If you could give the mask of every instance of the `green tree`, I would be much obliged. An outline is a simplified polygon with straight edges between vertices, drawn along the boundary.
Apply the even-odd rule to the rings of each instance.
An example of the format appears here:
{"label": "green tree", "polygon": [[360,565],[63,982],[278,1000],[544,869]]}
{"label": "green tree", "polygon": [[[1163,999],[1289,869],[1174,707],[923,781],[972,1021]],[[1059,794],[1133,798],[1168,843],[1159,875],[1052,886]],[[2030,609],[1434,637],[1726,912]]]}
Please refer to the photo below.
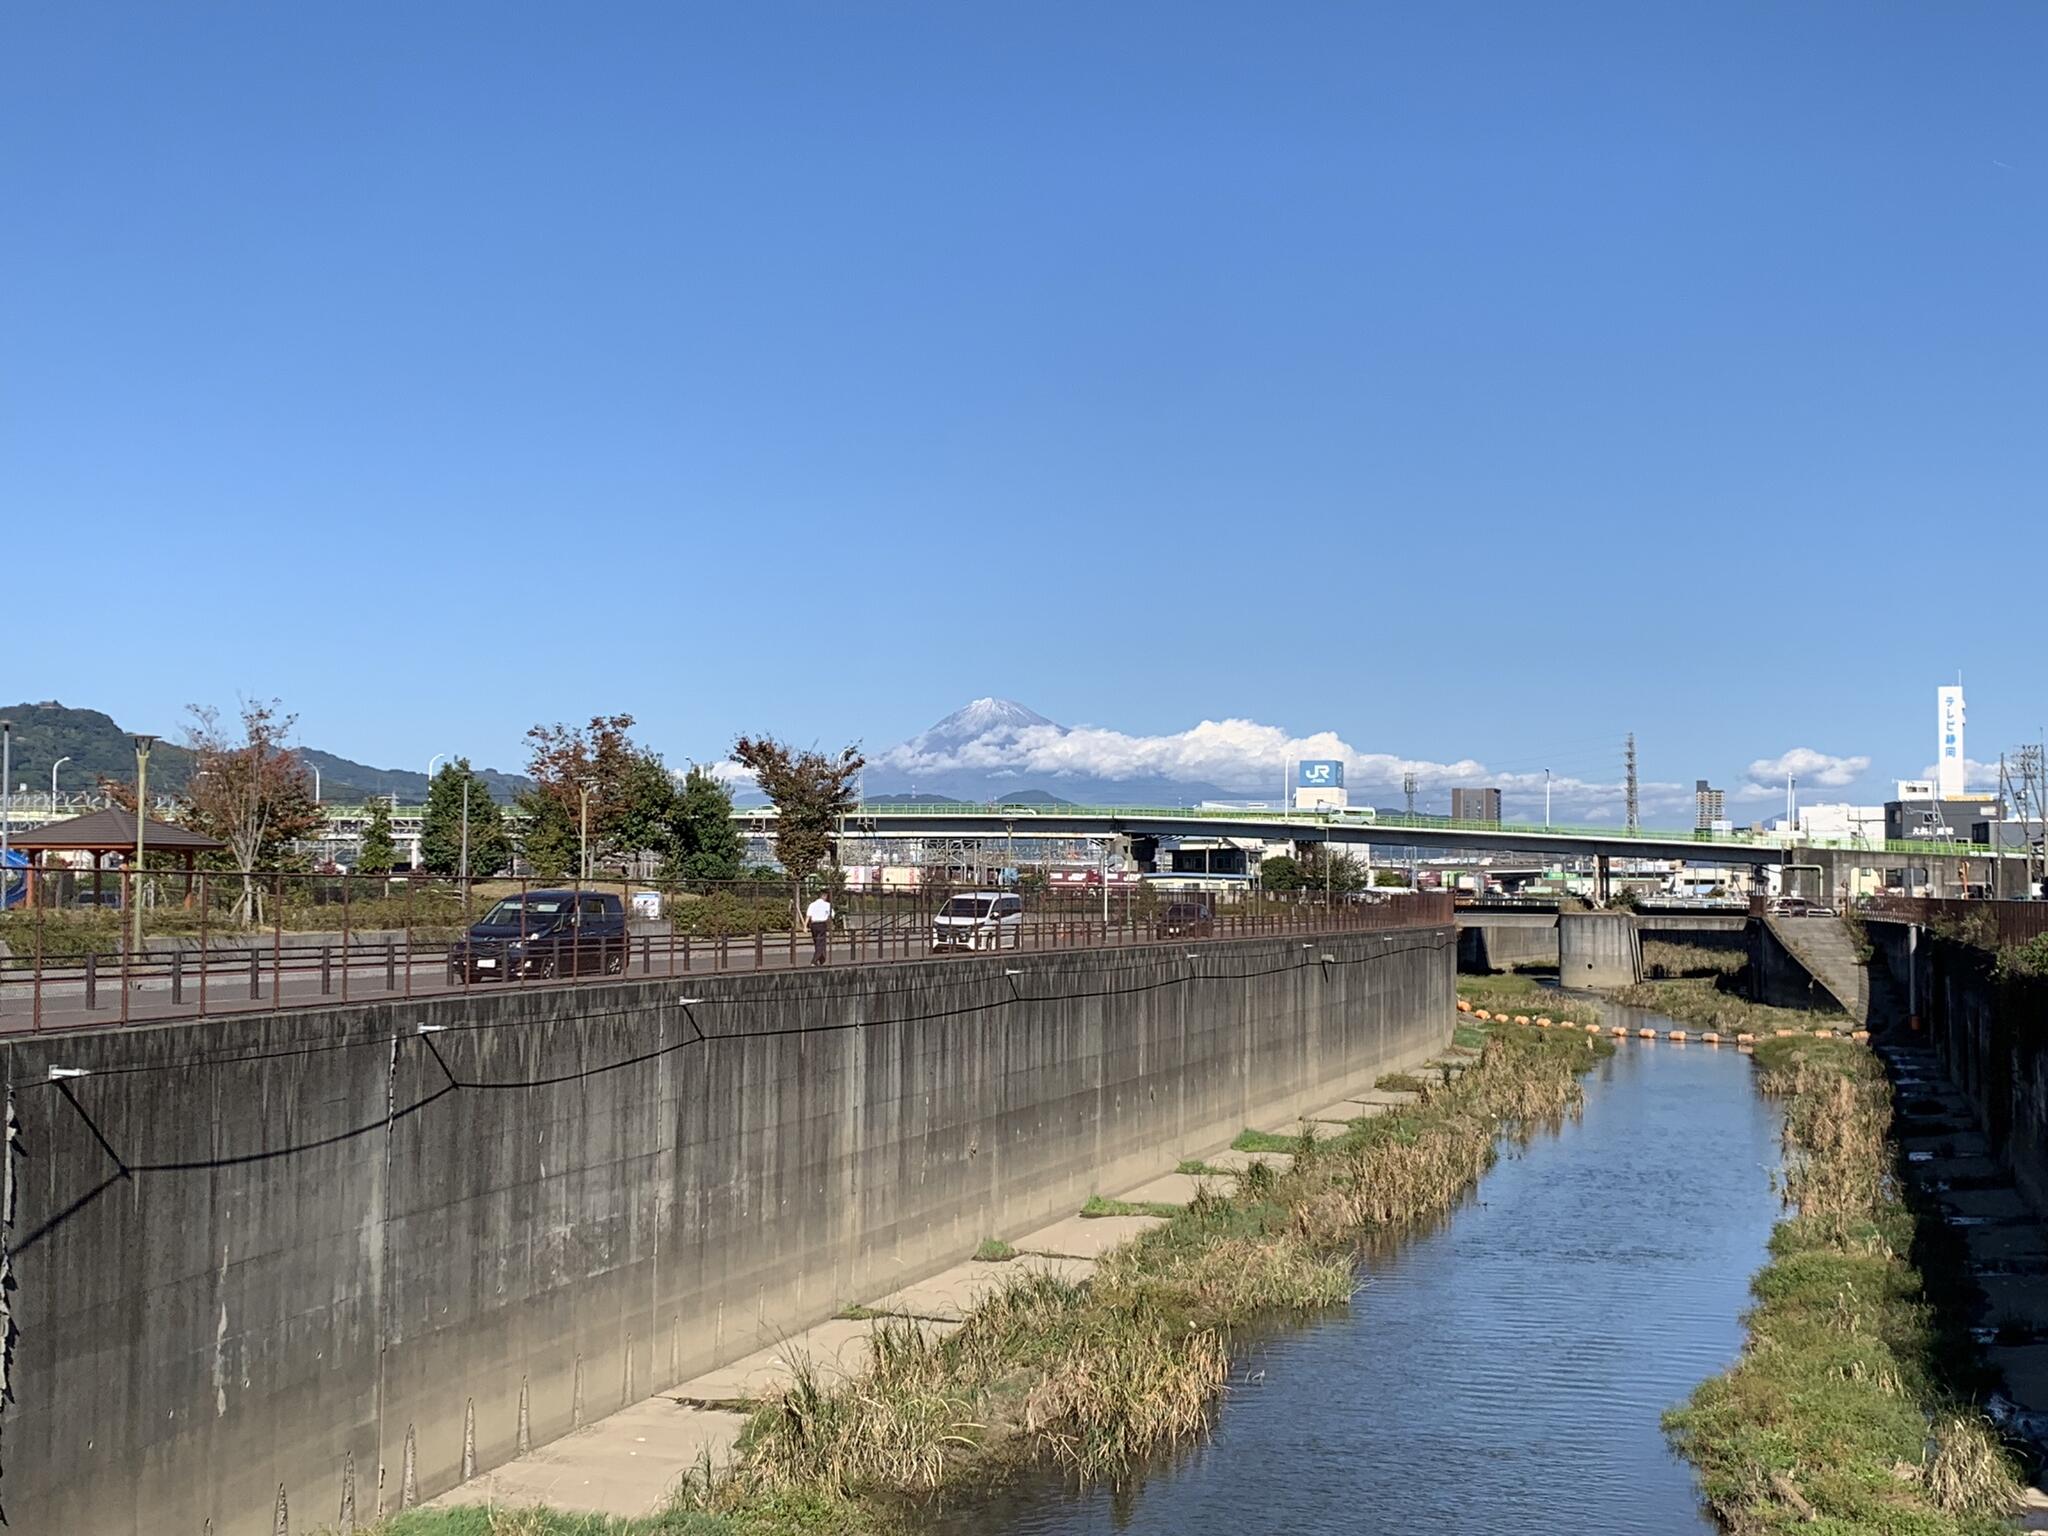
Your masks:
{"label": "green tree", "polygon": [[1373,886],[1381,888],[1407,888],[1409,884],[1408,878],[1402,871],[1387,867],[1381,867],[1373,872]]}
{"label": "green tree", "polygon": [[1298,861],[1292,855],[1277,855],[1262,860],[1260,867],[1260,881],[1265,889],[1273,891],[1291,891],[1300,889],[1304,882],[1302,870]]}
{"label": "green tree", "polygon": [[421,849],[423,866],[437,874],[454,875],[462,872],[464,788],[467,784],[468,826],[468,874],[483,878],[499,873],[510,863],[512,850],[501,812],[484,781],[474,773],[467,758],[458,758],[441,768],[431,781],[422,826]]}
{"label": "green tree", "polygon": [[375,799],[368,804],[368,821],[363,833],[361,845],[355,868],[359,873],[375,875],[387,874],[396,861],[396,848],[392,835],[391,808],[384,799]]}
{"label": "green tree", "polygon": [[734,825],[732,795],[722,782],[701,768],[692,767],[674,799],[672,860],[675,872],[690,879],[729,880],[739,877],[746,846],[744,837]]}
{"label": "green tree", "polygon": [[587,727],[536,726],[529,730],[530,770],[536,789],[520,802],[531,816],[542,804],[553,807],[545,824],[529,830],[527,858],[540,868],[531,849],[537,831],[544,855],[552,862],[563,823],[568,828],[569,854],[564,869],[576,863],[587,800],[589,857],[593,868],[606,857],[651,853],[670,861],[676,856],[673,835],[676,789],[659,756],[635,744],[628,733],[635,720],[630,714],[592,717]]}
{"label": "green tree", "polygon": [[1281,855],[1261,861],[1261,881],[1266,889],[1276,891],[1310,890],[1351,895],[1366,888],[1369,876],[1365,862],[1355,855],[1316,844],[1302,848],[1296,856]]}
{"label": "green tree", "polygon": [[856,778],[866,762],[857,745],[848,746],[835,756],[812,749],[794,749],[770,737],[741,737],[734,744],[732,757],[753,773],[757,784],[775,806],[777,821],[775,854],[788,876],[798,884],[824,866],[832,856],[832,836],[841,818],[854,808]]}
{"label": "green tree", "polygon": [[609,806],[600,837],[594,827],[592,838],[608,852],[627,855],[653,854],[665,864],[674,864],[680,852],[677,822],[679,798],[674,780],[658,755],[648,751],[635,751],[622,767],[614,802]]}
{"label": "green tree", "polygon": [[539,787],[522,795],[517,803],[525,815],[525,826],[519,841],[519,851],[536,877],[547,881],[560,880],[576,866],[579,849],[579,829],[575,815],[564,807],[559,797]]}

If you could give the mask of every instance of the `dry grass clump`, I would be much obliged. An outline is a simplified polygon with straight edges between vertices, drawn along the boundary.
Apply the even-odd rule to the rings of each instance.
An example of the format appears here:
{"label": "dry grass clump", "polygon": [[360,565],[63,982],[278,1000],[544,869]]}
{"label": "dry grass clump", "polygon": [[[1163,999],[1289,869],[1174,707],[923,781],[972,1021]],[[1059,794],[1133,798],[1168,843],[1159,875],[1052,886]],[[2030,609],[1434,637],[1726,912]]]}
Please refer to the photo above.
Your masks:
{"label": "dry grass clump", "polygon": [[1072,1469],[1084,1483],[1114,1478],[1141,1459],[1195,1437],[1206,1428],[1210,1409],[1227,1376],[1228,1360],[1221,1334],[1211,1327],[1167,1334],[1162,1317],[1147,1325],[1122,1316],[1069,1336],[1029,1394],[1025,1406],[1025,1427],[1059,1463]]}

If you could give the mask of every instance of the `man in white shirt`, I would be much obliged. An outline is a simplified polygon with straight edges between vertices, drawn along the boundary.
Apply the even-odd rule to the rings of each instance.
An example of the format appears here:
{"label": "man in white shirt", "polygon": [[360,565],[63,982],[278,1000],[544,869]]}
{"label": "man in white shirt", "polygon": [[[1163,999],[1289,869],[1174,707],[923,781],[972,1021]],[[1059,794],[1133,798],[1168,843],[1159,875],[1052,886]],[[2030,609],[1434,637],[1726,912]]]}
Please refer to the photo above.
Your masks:
{"label": "man in white shirt", "polygon": [[834,914],[834,909],[825,895],[821,894],[806,908],[806,915],[813,941],[813,966],[822,966],[826,964],[830,927]]}

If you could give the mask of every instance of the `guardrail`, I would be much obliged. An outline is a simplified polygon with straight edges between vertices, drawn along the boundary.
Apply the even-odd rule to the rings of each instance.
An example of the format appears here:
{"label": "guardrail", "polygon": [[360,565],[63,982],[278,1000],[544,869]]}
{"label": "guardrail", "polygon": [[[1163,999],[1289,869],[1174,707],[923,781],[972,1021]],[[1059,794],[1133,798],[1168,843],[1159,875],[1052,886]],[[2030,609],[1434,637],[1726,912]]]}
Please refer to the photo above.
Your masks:
{"label": "guardrail", "polygon": [[[456,881],[433,877],[259,876],[103,873],[94,892],[90,873],[44,871],[35,874],[35,905],[8,915],[3,928],[11,953],[0,961],[0,1034],[112,1027],[292,1008],[599,982],[624,978],[723,975],[805,966],[816,959],[815,939],[796,918],[797,899],[786,885],[597,881],[548,886],[529,881]],[[1021,894],[1016,917],[981,924],[960,948],[970,951],[1045,951],[1426,927],[1453,922],[1451,898],[1442,892],[1329,898],[1319,892],[1182,893],[1150,885],[1130,890]],[[840,893],[823,947],[823,963],[841,966],[900,961],[933,954],[935,919],[972,888],[937,885],[914,890]],[[570,927],[528,927],[529,900],[548,894],[631,914],[624,930],[600,911]],[[490,911],[494,902],[516,903],[518,930],[472,940],[465,917]],[[144,944],[136,949],[130,924],[135,899],[145,903]],[[267,926],[249,926],[252,909]]]}
{"label": "guardrail", "polygon": [[1978,900],[1875,896],[1863,911],[1866,917],[1953,928],[1968,936],[1974,933],[2001,946],[2023,944],[2048,933],[2048,901]]}

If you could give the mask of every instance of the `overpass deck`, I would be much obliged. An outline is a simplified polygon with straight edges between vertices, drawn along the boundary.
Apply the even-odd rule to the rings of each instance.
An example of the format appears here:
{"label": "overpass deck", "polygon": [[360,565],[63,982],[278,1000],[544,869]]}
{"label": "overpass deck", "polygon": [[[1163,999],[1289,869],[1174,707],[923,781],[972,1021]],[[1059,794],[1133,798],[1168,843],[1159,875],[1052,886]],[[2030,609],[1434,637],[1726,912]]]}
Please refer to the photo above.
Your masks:
{"label": "overpass deck", "polygon": [[[1802,838],[1762,832],[1704,832],[1483,822],[1362,810],[1321,812],[1204,807],[1095,806],[1001,803],[953,806],[861,805],[844,818],[845,832],[870,837],[969,836],[994,837],[1233,837],[1266,841],[1324,841],[1341,844],[1423,848],[1454,852],[1548,852],[1584,856],[1689,860],[1696,863],[1765,865],[1801,862],[1806,854],[1858,854],[1948,861],[1993,859],[1999,852],[1985,845],[1948,842]],[[737,812],[734,822],[751,835],[772,835],[777,821],[772,807]]]}

